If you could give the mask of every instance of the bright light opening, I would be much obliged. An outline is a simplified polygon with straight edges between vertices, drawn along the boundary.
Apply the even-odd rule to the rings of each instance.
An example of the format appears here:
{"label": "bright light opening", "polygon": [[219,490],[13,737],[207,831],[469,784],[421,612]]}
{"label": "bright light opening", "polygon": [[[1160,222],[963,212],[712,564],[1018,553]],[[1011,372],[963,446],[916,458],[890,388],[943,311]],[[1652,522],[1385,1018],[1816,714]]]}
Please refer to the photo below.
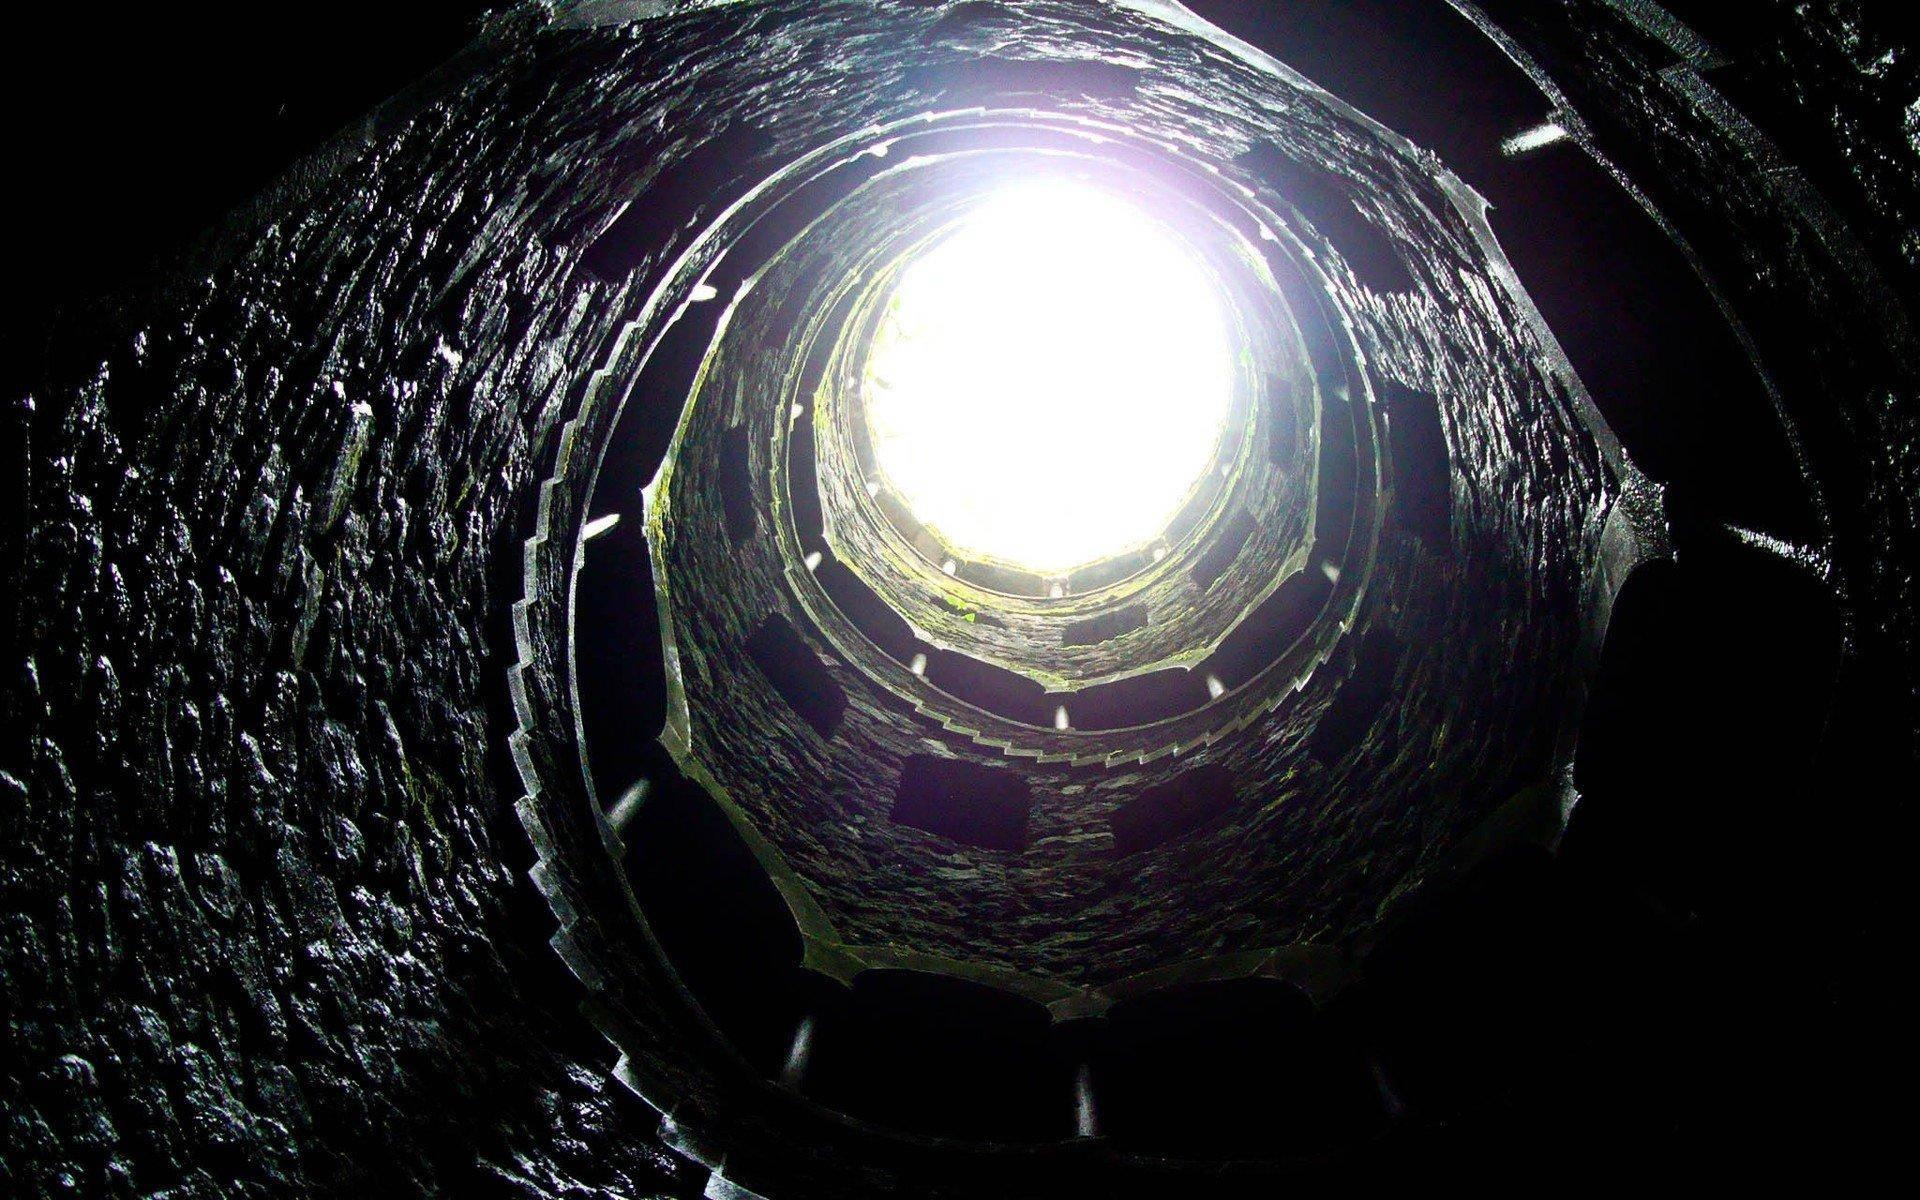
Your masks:
{"label": "bright light opening", "polygon": [[1230,406],[1233,358],[1215,288],[1194,255],[1151,217],[1118,196],[1085,185],[1051,181],[1018,184],[992,194],[922,257],[907,266],[877,331],[866,383],[866,418],[879,469],[906,506],[958,553],[1054,574],[1150,543],[1163,531],[1214,462]]}

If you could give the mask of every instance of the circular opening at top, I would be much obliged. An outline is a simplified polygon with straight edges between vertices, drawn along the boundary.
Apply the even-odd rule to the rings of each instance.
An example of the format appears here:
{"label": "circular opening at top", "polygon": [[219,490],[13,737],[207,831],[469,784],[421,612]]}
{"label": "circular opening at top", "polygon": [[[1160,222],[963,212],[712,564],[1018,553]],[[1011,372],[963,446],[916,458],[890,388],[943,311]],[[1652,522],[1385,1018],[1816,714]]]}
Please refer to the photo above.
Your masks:
{"label": "circular opening at top", "polygon": [[876,466],[902,503],[958,556],[1058,574],[1138,548],[1159,536],[1218,457],[1234,387],[1233,353],[1216,287],[1198,258],[1163,223],[1120,195],[1066,179],[1013,183],[989,194],[902,272],[876,329],[863,384],[865,414]]}

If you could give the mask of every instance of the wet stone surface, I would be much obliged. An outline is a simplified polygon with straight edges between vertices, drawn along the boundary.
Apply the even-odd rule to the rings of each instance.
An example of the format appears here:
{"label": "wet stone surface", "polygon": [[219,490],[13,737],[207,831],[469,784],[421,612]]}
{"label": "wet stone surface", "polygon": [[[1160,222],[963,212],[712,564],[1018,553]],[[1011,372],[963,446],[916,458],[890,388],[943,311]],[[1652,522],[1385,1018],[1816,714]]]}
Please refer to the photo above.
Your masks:
{"label": "wet stone surface", "polygon": [[[965,93],[911,61],[922,46],[975,56],[1019,20],[1027,76],[1154,108],[1216,51],[1174,38],[1137,13],[1112,15],[1114,54],[1089,64],[1076,10],[1045,4],[906,5],[882,20],[863,5],[794,1],[620,22],[645,5],[527,11],[489,27],[484,52],[273,198],[193,277],[80,356],[51,361],[6,411],[24,466],[21,554],[8,564],[11,622],[0,771],[0,1192],[30,1196],[500,1195],[532,1198],[700,1195],[709,1171],[660,1139],[659,1115],[608,1074],[615,1052],[578,1010],[583,993],[549,948],[555,917],[526,875],[536,857],[518,820],[506,676],[532,509],[583,387],[712,201],[699,147],[748,126],[769,157],[806,145],[809,119],[853,125]],[[1337,797],[1360,765],[1409,790],[1432,770],[1499,783],[1467,809],[1304,804],[1289,814],[1312,839],[1377,839],[1368,892],[1344,890],[1298,849],[1182,862],[1175,852],[1140,870],[1253,874],[1320,897],[1299,933],[1362,923],[1435,845],[1457,837],[1542,762],[1513,761],[1460,723],[1477,718],[1546,745],[1560,682],[1515,679],[1504,635],[1571,604],[1564,556],[1588,553],[1601,531],[1532,487],[1523,463],[1554,461],[1601,476],[1595,457],[1555,458],[1565,397],[1538,376],[1484,407],[1486,384],[1432,356],[1420,336],[1479,350],[1454,302],[1505,328],[1517,317],[1483,282],[1426,276],[1415,264],[1412,291],[1380,296],[1352,279],[1346,299],[1387,376],[1435,397],[1463,472],[1452,499],[1469,554],[1540,570],[1479,591],[1418,537],[1389,530],[1380,555],[1390,569],[1353,644],[1422,646],[1376,709],[1303,696],[1300,726],[1258,753]],[[1875,350],[1868,387],[1854,387],[1845,314],[1872,309],[1839,284],[1796,290],[1794,271],[1830,280],[1826,261],[1751,261],[1750,311],[1797,293],[1796,413],[1833,404],[1849,424],[1819,449],[1873,458],[1862,489],[1839,498],[1839,550],[1889,673],[1912,664],[1912,369]],[[1663,128],[1646,152],[1693,202],[1679,217],[1694,228],[1731,213],[1771,247],[1770,200],[1722,170],[1738,157],[1698,112],[1649,86],[1642,44],[1532,31],[1628,129]],[[1767,46],[1762,70],[1804,79],[1807,110],[1836,129],[1891,129],[1840,3]],[[1911,179],[1876,155],[1854,164],[1875,251],[1894,245],[1911,210]],[[1173,939],[1264,945],[1273,925],[1264,918],[1165,927]],[[1388,736],[1305,740],[1328,710]],[[1608,28],[1591,3],[1557,5],[1576,31]],[[1465,686],[1494,698],[1469,714],[1436,700]],[[1556,620],[1538,655],[1569,653],[1575,631]],[[1143,85],[1138,66],[1164,48],[1168,66]],[[843,1189],[879,1195],[878,1168]],[[595,242],[616,216],[632,240]]]}

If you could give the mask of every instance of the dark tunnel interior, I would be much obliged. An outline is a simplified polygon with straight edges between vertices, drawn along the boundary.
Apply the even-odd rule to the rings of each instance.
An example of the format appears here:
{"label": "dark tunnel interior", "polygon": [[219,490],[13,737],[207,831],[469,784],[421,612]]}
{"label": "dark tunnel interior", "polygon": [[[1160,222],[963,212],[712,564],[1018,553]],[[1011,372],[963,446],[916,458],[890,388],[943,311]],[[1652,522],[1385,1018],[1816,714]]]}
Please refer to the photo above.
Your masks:
{"label": "dark tunnel interior", "polygon": [[[241,4],[58,14],[11,45],[7,89],[18,174],[7,324],[6,739],[0,758],[0,1193],[23,1196],[1072,1197],[1278,1194],[1291,1187],[1872,1180],[1902,1157],[1910,843],[1920,735],[1920,51],[1885,0],[1108,0],[472,0],[269,13]],[[1121,197],[1210,285],[1227,354],[1210,457],[1146,534],[1066,566],[967,541],[911,485],[885,410],[930,334],[901,315],[943,246],[1032,179],[1069,197]],[[1097,310],[1051,264],[1102,209],[1031,242],[1034,266],[984,303],[1052,315]],[[1093,361],[1039,376],[1120,411],[1130,378]],[[1153,483],[1092,475],[1061,502],[1099,516]],[[1034,437],[987,393],[962,398],[1014,461]],[[1086,273],[1137,284],[1153,251],[1116,244]],[[974,379],[1000,347],[979,344],[926,377]],[[981,491],[1030,482],[985,461]],[[1064,475],[1081,445],[1043,445]]]}

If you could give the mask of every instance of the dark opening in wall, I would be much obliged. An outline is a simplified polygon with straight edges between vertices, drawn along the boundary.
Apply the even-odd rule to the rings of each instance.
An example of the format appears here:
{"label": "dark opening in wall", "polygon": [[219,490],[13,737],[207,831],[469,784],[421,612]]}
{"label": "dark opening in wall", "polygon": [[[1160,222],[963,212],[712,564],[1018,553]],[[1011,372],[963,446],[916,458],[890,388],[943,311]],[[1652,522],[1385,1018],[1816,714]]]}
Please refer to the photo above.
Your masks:
{"label": "dark opening in wall", "polygon": [[1321,420],[1314,531],[1315,559],[1338,564],[1347,558],[1348,543],[1355,525],[1357,496],[1361,486],[1360,465],[1356,458],[1360,433],[1355,427],[1356,418],[1364,420],[1364,393],[1356,393],[1343,366],[1337,376],[1321,378],[1323,415]]}
{"label": "dark opening in wall", "polygon": [[1176,667],[1086,687],[1065,698],[1073,728],[1085,730],[1105,730],[1145,724],[1169,718],[1201,706],[1210,699],[1204,676],[1194,671]]}
{"label": "dark opening in wall", "polygon": [[1072,1082],[1069,1066],[1052,1049],[1048,1016],[1038,1004],[980,984],[911,971],[863,972],[840,1003],[823,1013],[805,1089],[810,1098],[844,1113],[895,1128],[944,1136],[1013,1142],[1055,1140],[1071,1132]]}
{"label": "dark opening in wall", "polygon": [[1436,1113],[1485,1111],[1492,1104],[1520,1113],[1518,1129],[1559,1130],[1573,1120],[1608,1143],[1659,1156],[1684,1144],[1688,1157],[1726,1135],[1728,1146],[1748,1143],[1759,1121],[1779,1114],[1737,1111],[1745,1104],[1728,1088],[1771,1090],[1796,1077],[1791,1052],[1782,1054],[1782,972],[1775,957],[1762,953],[1736,992],[1704,988],[1698,929],[1688,932],[1591,864],[1560,864],[1538,847],[1515,847],[1437,891],[1386,935],[1366,966],[1370,1034],[1397,1092],[1408,1105]]}
{"label": "dark opening in wall", "polygon": [[[1446,1112],[1473,1101],[1483,1088],[1537,1083],[1554,1049],[1568,1042],[1560,1022],[1569,1005],[1560,998],[1567,956],[1556,949],[1571,940],[1560,887],[1545,852],[1532,847],[1498,856],[1447,887],[1389,931],[1366,964],[1373,1025],[1397,1091],[1406,1102]],[[1514,954],[1517,945],[1533,948],[1529,954]]]}
{"label": "dark opening in wall", "polygon": [[1070,623],[1062,631],[1062,644],[1070,646],[1086,646],[1113,639],[1145,626],[1148,620],[1147,607],[1142,604],[1134,604],[1109,612]]}
{"label": "dark opening in wall", "polygon": [[1355,647],[1352,671],[1344,681],[1316,727],[1310,746],[1311,754],[1323,763],[1332,764],[1349,752],[1370,730],[1389,695],[1402,652],[1401,644],[1384,630],[1373,630]]}
{"label": "dark opening in wall", "polygon": [[976,848],[1011,853],[1025,849],[1030,801],[1028,781],[1017,770],[925,755],[914,755],[903,764],[891,814],[893,820]]}
{"label": "dark opening in wall", "polygon": [[752,485],[753,478],[748,429],[744,424],[726,430],[720,449],[720,480],[726,527],[730,538],[736,545],[749,541],[757,529],[757,517]]}
{"label": "dark opening in wall", "polygon": [[654,787],[622,835],[632,846],[625,864],[642,911],[672,965],[710,1018],[749,1060],[770,1073],[777,1070],[801,1012],[797,991],[781,982],[792,978],[801,960],[801,939],[783,900],[732,824],[702,790],[665,765],[649,773]]}
{"label": "dark opening in wall", "polygon": [[1260,46],[1376,120],[1431,150],[1468,182],[1481,189],[1507,164],[1499,149],[1501,139],[1545,118],[1549,102],[1523,72],[1450,4],[1431,0],[1231,0],[1188,0],[1187,6],[1223,28]]}
{"label": "dark opening in wall", "polygon": [[1434,396],[1395,383],[1385,382],[1379,385],[1376,394],[1386,412],[1394,497],[1391,512],[1395,524],[1436,550],[1443,550],[1451,541],[1451,469],[1447,443]]}
{"label": "dark opening in wall", "polygon": [[1230,687],[1239,687],[1252,679],[1306,632],[1331,595],[1334,585],[1325,573],[1314,566],[1294,572],[1230,632],[1213,654],[1196,669],[1197,674],[1214,674]]}
{"label": "dark opening in wall", "polygon": [[[1575,146],[1561,144],[1528,158],[1531,182],[1553,201],[1490,211],[1489,218],[1507,254],[1599,409],[1637,464],[1654,479],[1711,499],[1715,515],[1778,536],[1812,544],[1821,532],[1791,447],[1760,376],[1704,284],[1672,240],[1602,168]],[[1611,264],[1604,272],[1591,269],[1596,261]]]}
{"label": "dark opening in wall", "polygon": [[1111,821],[1116,853],[1125,857],[1189,833],[1230,809],[1236,796],[1234,777],[1225,767],[1209,764],[1147,789],[1115,812]]}
{"label": "dark opening in wall", "polygon": [[783,499],[791,506],[791,522],[805,552],[826,552],[818,479],[817,446],[812,418],[804,416],[791,425],[788,442],[788,485]]}
{"label": "dark opening in wall", "polygon": [[872,590],[857,574],[835,558],[824,557],[814,574],[822,589],[840,612],[885,653],[899,662],[909,662],[920,645],[907,622]]}
{"label": "dark opening in wall", "polygon": [[803,640],[784,617],[774,613],[765,619],[748,640],[746,648],[751,661],[763,673],[785,702],[824,738],[832,737],[847,707],[847,697],[833,679],[817,652]]}
{"label": "dark opening in wall", "polygon": [[1839,622],[1828,590],[1805,570],[1732,542],[1693,546],[1678,562],[1644,565],[1628,580],[1616,603],[1573,764],[1582,799],[1567,830],[1565,851],[1572,860],[1600,860],[1673,909],[1714,913],[1761,904],[1791,908],[1801,902],[1773,876],[1779,866],[1807,853],[1815,838],[1850,838],[1846,824],[1811,821],[1805,810],[1828,790],[1814,771],[1814,754],[1826,725],[1840,643]]}
{"label": "dark opening in wall", "polygon": [[1360,283],[1377,292],[1405,291],[1412,287],[1412,280],[1398,247],[1361,212],[1345,182],[1325,170],[1296,162],[1271,144],[1254,147],[1241,156],[1241,165],[1276,189],[1344,258]]}
{"label": "dark opening in wall", "polygon": [[1051,724],[1053,711],[1042,684],[1028,677],[970,656],[949,651],[935,650],[928,655],[926,678],[936,686],[954,696],[988,712],[1029,725],[1044,726]]}
{"label": "dark opening in wall", "polygon": [[1271,464],[1284,467],[1293,459],[1301,431],[1296,412],[1301,402],[1302,389],[1294,379],[1286,376],[1274,376],[1269,383],[1269,400],[1272,410],[1268,422],[1268,459]]}
{"label": "dark opening in wall", "polygon": [[1032,572],[987,562],[959,562],[955,574],[956,578],[988,590],[1018,595],[1039,595],[1044,593],[1046,582],[1042,577]]}
{"label": "dark opening in wall", "polygon": [[[714,333],[717,307],[694,305],[684,312],[664,331],[626,395],[622,409],[621,437],[608,441],[599,492],[617,504],[628,503],[651,478],[667,452],[685,404],[690,381],[695,380]],[[628,484],[627,491],[609,491],[610,485]]]}
{"label": "dark opening in wall", "polygon": [[650,182],[645,200],[629,204],[582,255],[581,267],[603,281],[618,284],[665,245],[671,244],[686,213],[717,210],[752,175],[761,156],[771,149],[772,139],[763,129],[738,123],[728,127],[693,150],[684,152],[662,176]]}
{"label": "dark opening in wall", "polygon": [[602,802],[610,803],[643,774],[649,750],[665,722],[665,672],[650,554],[637,514],[630,514],[608,532],[585,545],[575,598],[576,639],[582,655],[591,655],[596,669],[575,671],[581,723],[594,786]]}
{"label": "dark opening in wall", "polygon": [[1115,1005],[1096,1044],[1095,1085],[1103,1131],[1118,1145],[1171,1152],[1283,1154],[1303,1146],[1326,1147],[1328,1127],[1343,1126],[1356,1138],[1377,1122],[1360,1054],[1317,1022],[1310,1000],[1293,986],[1271,979],[1243,979],[1182,986]]}
{"label": "dark opening in wall", "polygon": [[963,72],[947,67],[915,67],[904,72],[909,86],[928,95],[983,96],[1001,103],[1014,96],[1040,97],[1051,103],[1073,96],[1110,100],[1126,98],[1134,91],[1140,72],[1126,64],[1089,60],[1067,62],[984,57]]}
{"label": "dark opening in wall", "polygon": [[1226,572],[1251,536],[1257,524],[1250,513],[1241,510],[1234,515],[1212,540],[1193,567],[1191,573],[1196,584],[1203,589],[1208,588]]}

